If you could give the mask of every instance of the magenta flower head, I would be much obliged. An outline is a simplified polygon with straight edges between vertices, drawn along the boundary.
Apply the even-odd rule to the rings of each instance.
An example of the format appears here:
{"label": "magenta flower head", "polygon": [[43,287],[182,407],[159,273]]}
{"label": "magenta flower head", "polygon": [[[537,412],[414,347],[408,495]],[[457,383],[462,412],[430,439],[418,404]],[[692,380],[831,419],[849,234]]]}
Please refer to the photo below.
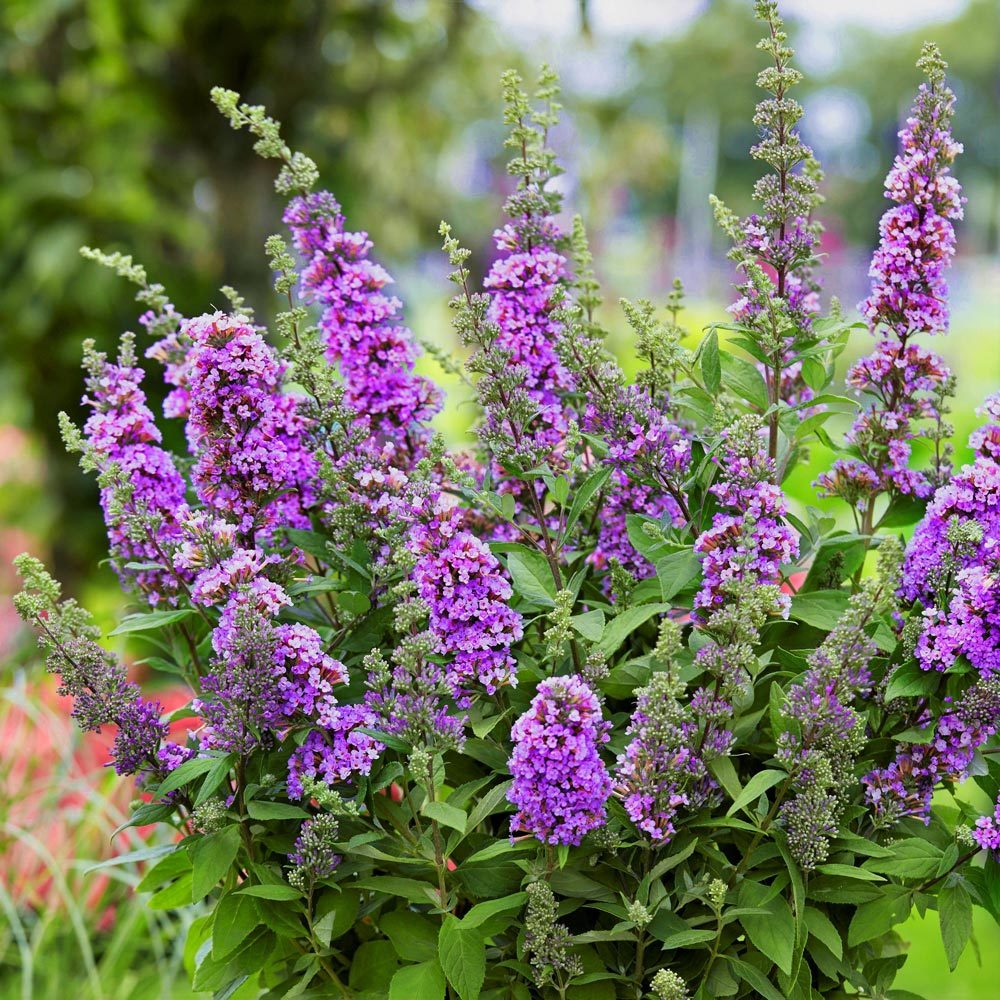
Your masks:
{"label": "magenta flower head", "polygon": [[511,822],[512,832],[526,832],[549,844],[579,845],[587,833],[603,825],[606,820],[606,803],[613,789],[610,776],[598,750],[609,738],[610,723],[603,720],[599,700],[579,675],[546,679],[541,682],[527,712],[518,719],[512,730],[514,749],[508,764],[514,779],[508,797],[518,810]]}

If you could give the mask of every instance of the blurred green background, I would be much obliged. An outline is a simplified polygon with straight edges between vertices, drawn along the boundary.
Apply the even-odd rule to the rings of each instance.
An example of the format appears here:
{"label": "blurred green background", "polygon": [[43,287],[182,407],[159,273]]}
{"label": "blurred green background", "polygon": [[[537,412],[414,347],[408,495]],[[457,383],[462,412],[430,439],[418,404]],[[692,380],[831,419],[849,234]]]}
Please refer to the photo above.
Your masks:
{"label": "blurred green background", "polygon": [[[624,355],[629,343],[615,303],[620,295],[663,299],[675,275],[689,290],[688,322],[694,336],[729,303],[730,268],[706,203],[713,190],[740,212],[748,211],[757,168],[748,158],[760,55],[747,0],[212,0],[3,0],[0,10],[0,658],[0,929],[0,999],[61,996],[72,982],[82,997],[186,997],[175,916],[148,913],[132,898],[127,870],[98,885],[74,859],[100,857],[126,801],[101,771],[101,752],[65,726],[65,709],[43,684],[9,606],[9,557],[27,547],[53,562],[59,575],[109,621],[121,602],[106,566],[96,489],[60,450],[56,410],[80,417],[80,340],[91,336],[106,350],[137,320],[129,289],[76,254],[82,243],[133,253],[189,316],[221,303],[220,285],[234,284],[265,319],[275,307],[261,244],[280,224],[281,205],[271,190],[273,173],[217,115],[206,97],[212,84],[229,86],[282,119],[289,142],[313,155],[353,226],[368,229],[421,338],[454,350],[446,306],[449,290],[436,227],[446,217],[483,269],[506,190],[498,78],[510,64],[531,78],[540,62],[549,61],[562,73],[566,111],[552,138],[563,164],[567,210],[586,219],[607,301],[602,318]],[[826,168],[824,287],[850,307],[862,297],[896,131],[919,79],[913,65],[924,38],[941,43],[959,100],[954,132],[967,148],[956,169],[969,200],[952,278],[954,330],[938,345],[960,377],[955,417],[963,441],[983,397],[1000,384],[1000,9],[996,0],[786,0],[783,7],[806,79],[797,95],[807,107],[803,130]],[[1000,930],[984,921],[978,928],[981,965],[970,948],[955,975],[948,974],[933,914],[906,927],[913,955],[897,985],[937,998],[996,997]],[[463,438],[470,416],[460,387],[427,358],[424,368],[448,386],[454,403],[441,426],[453,440]],[[809,481],[830,456],[816,453],[789,485],[799,503],[810,500]],[[155,401],[163,392],[153,377],[148,388]],[[869,348],[858,336],[853,356]]]}

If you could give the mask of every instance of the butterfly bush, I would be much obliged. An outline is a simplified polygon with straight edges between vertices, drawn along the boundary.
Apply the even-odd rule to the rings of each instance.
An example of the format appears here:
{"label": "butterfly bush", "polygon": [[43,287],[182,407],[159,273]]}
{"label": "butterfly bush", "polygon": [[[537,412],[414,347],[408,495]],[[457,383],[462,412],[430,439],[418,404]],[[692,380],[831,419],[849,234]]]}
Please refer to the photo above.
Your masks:
{"label": "butterfly bush", "polygon": [[[227,309],[186,316],[129,256],[83,251],[136,285],[148,361],[160,366],[168,389],[163,413],[188,453],[171,453],[145,397],[135,335],[124,334],[116,361],[86,344],[83,428],[60,416],[65,443],[98,479],[112,562],[132,607],[105,643],[90,617],[30,555],[16,560],[25,585],[16,602],[85,731],[115,730],[109,763],[139,786],[128,825],[168,824],[176,834],[169,850],[126,856],[159,906],[203,904],[184,944],[195,990],[236,997],[619,998],[886,996],[906,953],[898,925],[913,911],[938,910],[948,964],[955,966],[970,934],[973,904],[1000,918],[1000,767],[1000,393],[985,402],[967,466],[952,469],[947,414],[955,380],[923,339],[947,332],[947,284],[965,199],[950,170],[962,148],[951,135],[954,104],[939,51],[927,44],[917,65],[925,78],[901,135],[860,320],[821,302],[821,169],[800,135],[794,57],[774,2],[755,3],[764,30],[755,212],[743,218],[712,199],[736,269],[734,300],[725,321],[688,332],[679,281],[661,307],[646,299],[619,303],[638,358],[632,378],[606,346],[614,309],[604,303],[582,220],[564,215],[552,142],[561,112],[555,74],[543,68],[534,99],[513,71],[502,78],[510,189],[487,261],[476,261],[446,222],[440,227],[453,285],[453,328],[476,399],[475,445],[452,453],[432,424],[447,402],[429,372],[455,363],[440,345],[425,359],[374,247],[264,110],[218,88],[212,100],[262,157],[277,161],[285,229],[264,244],[279,305],[269,325],[230,287]],[[190,703],[171,717],[131,679],[122,654],[184,679]],[[782,486],[818,443],[838,454],[815,484],[822,506],[792,503]],[[868,327],[876,347],[845,369],[857,402],[837,390],[851,335]]]}

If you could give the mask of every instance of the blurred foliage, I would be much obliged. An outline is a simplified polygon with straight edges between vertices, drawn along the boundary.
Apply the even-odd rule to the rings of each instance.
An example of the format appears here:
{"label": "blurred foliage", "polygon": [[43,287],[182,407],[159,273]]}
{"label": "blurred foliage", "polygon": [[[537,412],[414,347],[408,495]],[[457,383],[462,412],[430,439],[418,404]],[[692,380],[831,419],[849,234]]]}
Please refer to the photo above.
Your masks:
{"label": "blurred foliage", "polygon": [[235,284],[267,313],[270,301],[261,244],[280,222],[269,166],[246,154],[245,144],[220,121],[207,96],[214,83],[237,89],[250,101],[265,103],[283,120],[292,144],[307,147],[324,166],[324,179],[353,217],[369,220],[385,253],[409,251],[418,240],[432,241],[445,207],[461,210],[441,160],[459,121],[469,122],[494,102],[495,81],[506,61],[489,33],[469,33],[475,16],[461,0],[429,0],[411,3],[244,0],[157,0],[7,0],[0,8],[0,227],[0,323],[4,345],[0,382],[0,422],[12,421],[43,434],[50,454],[48,493],[57,499],[60,517],[74,512],[74,530],[54,537],[56,563],[70,575],[94,560],[102,536],[93,489],[61,453],[54,418],[58,408],[78,412],[80,340],[89,336],[106,348],[137,319],[128,293],[76,253],[82,243],[131,251],[172,292],[179,308],[196,314],[221,299],[219,285]]}
{"label": "blurred foliage", "polygon": [[51,678],[27,683],[22,675],[0,690],[0,742],[18,750],[0,757],[0,1000],[27,1000],[64,997],[70,988],[73,996],[88,1000],[183,1000],[191,995],[182,947],[188,926],[198,915],[197,909],[168,912],[152,910],[133,890],[142,875],[137,864],[126,864],[87,874],[87,869],[97,861],[163,841],[163,831],[153,831],[147,840],[133,830],[114,838],[112,834],[128,813],[128,790],[105,765],[108,739],[80,733],[69,718],[66,700],[57,698]]}
{"label": "blurred foliage", "polygon": [[[822,212],[851,244],[873,246],[878,239],[875,223],[885,207],[881,183],[895,153],[897,130],[919,80],[913,66],[925,36],[938,41],[949,63],[949,81],[959,95],[954,129],[966,150],[956,171],[974,207],[962,231],[963,252],[995,252],[1000,222],[1000,7],[994,0],[973,0],[955,20],[902,33],[889,39],[868,29],[850,26],[817,40],[815,26],[803,27],[790,18],[793,43],[801,49],[797,61],[807,72],[801,91],[806,108],[803,130],[827,168],[826,203]],[[761,64],[760,55],[746,41],[754,36],[752,6],[743,0],[715,0],[681,32],[661,40],[636,39],[630,50],[625,85],[587,103],[588,129],[601,139],[593,144],[599,160],[588,159],[586,183],[591,197],[600,201],[604,192],[626,189],[630,213],[651,220],[674,216],[678,202],[686,131],[703,119],[717,132],[718,158],[714,191],[740,213],[752,211],[751,188],[761,170],[746,154],[757,138],[751,118],[756,96],[753,83]],[[825,109],[827,126],[817,130],[816,115]],[[844,134],[836,135],[837,120],[844,122]],[[822,72],[809,65],[828,63]]]}

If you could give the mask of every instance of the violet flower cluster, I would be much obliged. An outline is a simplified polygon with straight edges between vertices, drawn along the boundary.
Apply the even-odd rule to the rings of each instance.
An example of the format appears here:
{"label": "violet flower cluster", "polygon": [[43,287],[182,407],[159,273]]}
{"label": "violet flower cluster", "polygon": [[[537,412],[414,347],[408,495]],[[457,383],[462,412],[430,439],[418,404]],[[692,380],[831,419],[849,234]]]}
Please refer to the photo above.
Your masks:
{"label": "violet flower cluster", "polygon": [[964,467],[936,492],[907,549],[901,592],[904,599],[922,606],[919,634],[914,653],[922,668],[946,671],[962,656],[985,677],[1000,671],[1000,519],[1000,393],[990,397],[980,412],[988,417],[988,423],[973,434],[970,443],[977,452],[973,463]]}
{"label": "violet flower cluster", "polygon": [[794,793],[782,806],[779,814],[787,832],[789,848],[802,868],[810,871],[828,858],[829,840],[837,834],[843,811],[857,785],[854,773],[855,759],[865,743],[865,718],[854,706],[870,694],[873,682],[872,665],[880,650],[869,634],[880,616],[893,609],[902,555],[902,545],[892,537],[883,538],[878,554],[878,575],[864,582],[825,641],[807,657],[807,669],[788,690],[782,713],[788,727],[778,736],[776,757],[790,773]]}
{"label": "violet flower cluster", "polygon": [[982,849],[991,851],[995,860],[1000,861],[1000,799],[998,799],[992,816],[981,816],[976,822],[975,827],[971,832],[972,839]]}
{"label": "violet flower cluster", "polygon": [[614,559],[639,580],[653,574],[653,567],[630,543],[627,530],[627,514],[640,514],[681,527],[686,522],[681,485],[690,466],[692,440],[669,415],[665,398],[653,398],[638,385],[625,386],[606,371],[599,381],[602,391],[590,391],[582,423],[589,433],[600,436],[607,444],[606,462],[613,468],[597,530],[597,544],[588,559],[598,570],[605,569]]}
{"label": "violet flower cluster", "polygon": [[[799,555],[797,534],[782,520],[787,512],[785,499],[780,487],[774,484],[774,463],[766,454],[765,443],[758,433],[759,423],[754,416],[738,419],[724,434],[725,444],[718,462],[721,477],[710,489],[722,509],[714,515],[711,526],[696,539],[694,549],[702,557],[703,583],[694,600],[695,618],[704,623],[713,612],[727,604],[734,584],[744,581],[765,585],[777,585],[782,579],[781,566]],[[784,594],[779,599],[779,609],[786,618],[790,599]]]}
{"label": "violet flower cluster", "polygon": [[382,439],[395,440],[402,456],[414,460],[420,456],[430,437],[429,421],[441,408],[441,392],[428,380],[413,371],[419,351],[411,331],[399,321],[400,300],[384,291],[392,279],[386,270],[368,257],[373,245],[366,233],[346,230],[344,217],[334,196],[325,190],[293,199],[283,216],[293,235],[295,245],[305,263],[300,286],[303,301],[321,306],[320,327],[330,361],[338,364],[345,383],[347,405],[371,421],[373,431]]}
{"label": "violet flower cluster", "polygon": [[456,696],[464,699],[477,687],[494,696],[499,686],[516,685],[516,666],[510,647],[523,636],[522,616],[510,606],[513,589],[500,564],[483,540],[463,527],[464,511],[442,492],[435,490],[429,497],[422,517],[413,524],[407,546],[417,556],[412,575],[419,596],[428,606],[428,626],[435,639],[436,652],[445,657],[449,683]]}
{"label": "violet flower cluster", "polygon": [[758,74],[757,85],[770,95],[758,103],[753,117],[761,138],[750,150],[751,157],[771,168],[755,183],[754,194],[762,209],[740,221],[717,202],[717,217],[735,243],[730,254],[745,276],[735,287],[739,297],[729,311],[751,334],[762,350],[758,367],[767,384],[770,402],[802,407],[815,393],[802,377],[802,363],[796,355],[813,340],[812,321],[819,308],[819,286],[814,270],[821,229],[812,214],[822,200],[817,190],[822,173],[810,147],[803,142],[798,127],[804,109],[789,93],[803,78],[790,62],[794,54],[776,4],[768,0],[755,0],[754,14],[768,25],[769,34],[758,46],[769,54],[773,63]]}
{"label": "violet flower cluster", "polygon": [[100,733],[105,726],[117,727],[110,757],[118,775],[131,775],[156,769],[158,749],[169,728],[161,719],[161,703],[143,698],[137,685],[127,679],[124,666],[98,643],[101,632],[93,623],[92,616],[71,599],[61,600],[61,588],[38,560],[22,554],[15,559],[15,569],[24,581],[24,590],[13,599],[18,614],[37,628],[48,671],[59,676],[58,695],[73,697],[72,716],[83,731]]}
{"label": "violet flower cluster", "polygon": [[[911,442],[921,421],[943,422],[943,397],[951,392],[950,373],[940,357],[912,339],[917,335],[945,333],[948,325],[946,271],[955,253],[954,221],[963,217],[963,201],[958,183],[950,174],[950,166],[963,147],[950,134],[955,95],[944,85],[944,64],[935,46],[926,45],[919,64],[928,75],[900,137],[900,151],[886,180],[886,196],[896,204],[885,213],[880,223],[881,241],[870,266],[871,293],[860,307],[873,334],[881,337],[873,354],[858,361],[848,373],[848,384],[873,400],[856,420],[848,436],[857,456],[838,460],[816,482],[825,495],[840,496],[862,513],[862,529],[871,533],[875,499],[882,494],[927,497],[934,489],[928,474],[910,468]],[[941,482],[949,472],[939,451],[935,476]]]}
{"label": "violet flower cluster", "polygon": [[556,248],[564,238],[553,218],[524,216],[513,220],[493,235],[500,254],[491,267],[483,284],[490,294],[489,319],[499,331],[493,346],[507,354],[508,362],[520,375],[521,389],[530,401],[535,416],[526,427],[514,426],[509,415],[496,408],[486,415],[489,434],[515,434],[521,437],[519,447],[556,468],[562,466],[561,450],[570,426],[571,415],[567,410],[563,397],[574,385],[570,373],[563,365],[555,347],[562,327],[555,315],[567,277],[567,260]]}
{"label": "violet flower cluster", "polygon": [[[112,462],[118,472],[102,486],[100,499],[107,527],[113,564],[123,584],[140,591],[152,605],[175,601],[178,588],[184,581],[170,566],[171,554],[180,532],[176,516],[185,503],[186,486],[170,454],[159,446],[162,439],[140,385],[145,374],[136,366],[131,337],[122,340],[122,353],[117,364],[111,364],[103,354],[95,353],[89,343],[85,348],[85,366],[88,370],[87,393],[82,402],[93,410],[83,429],[95,461],[106,471]],[[129,523],[138,517],[148,520],[143,526]],[[135,563],[143,568],[126,568]]]}
{"label": "violet flower cluster", "polygon": [[1000,722],[1000,685],[996,678],[980,681],[967,691],[955,705],[936,720],[926,715],[919,721],[921,726],[932,729],[931,740],[925,743],[907,744],[886,767],[875,769],[863,778],[866,799],[878,824],[891,825],[910,815],[929,825],[931,818],[931,801],[934,791],[943,783],[960,783],[968,778],[977,749],[997,733]]}
{"label": "violet flower cluster", "polygon": [[606,816],[606,803],[612,792],[611,778],[600,754],[600,747],[609,740],[611,724],[603,719],[600,703],[592,690],[579,675],[546,679],[539,683],[529,710],[516,721],[511,732],[513,750],[508,765],[514,781],[507,795],[517,811],[511,821],[511,832],[523,831],[548,844],[579,845],[586,834],[604,824]]}
{"label": "violet flower cluster", "polygon": [[718,732],[708,741],[700,740],[700,722],[690,706],[680,701],[684,686],[677,678],[672,660],[680,645],[679,628],[669,619],[664,619],[654,657],[658,666],[667,668],[652,675],[648,684],[636,692],[636,705],[625,734],[632,738],[617,761],[614,777],[614,789],[631,821],[654,845],[663,846],[676,834],[676,822],[682,809],[696,810],[713,799],[717,786],[708,769],[708,762],[714,757],[726,753],[731,745],[731,735]]}
{"label": "violet flower cluster", "polygon": [[183,328],[192,345],[188,362],[188,433],[198,456],[192,475],[200,499],[209,507],[236,524],[241,535],[253,541],[255,534],[282,525],[301,529],[310,525],[304,512],[311,502],[311,483],[317,471],[295,398],[281,391],[285,367],[259,333],[242,318],[218,313],[189,320]]}

